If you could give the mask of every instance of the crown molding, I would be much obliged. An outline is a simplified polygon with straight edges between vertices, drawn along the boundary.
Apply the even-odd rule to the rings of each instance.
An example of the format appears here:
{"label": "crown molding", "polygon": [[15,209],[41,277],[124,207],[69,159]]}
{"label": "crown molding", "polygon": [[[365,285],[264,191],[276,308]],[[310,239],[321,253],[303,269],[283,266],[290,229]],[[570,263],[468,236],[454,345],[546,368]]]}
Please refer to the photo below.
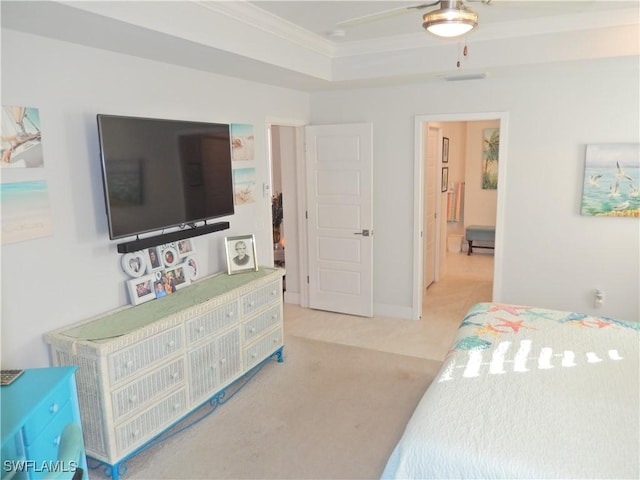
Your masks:
{"label": "crown molding", "polygon": [[204,8],[229,17],[270,34],[291,42],[325,56],[333,58],[336,52],[336,44],[291,22],[283,19],[244,0],[223,2],[202,0],[193,0],[191,2]]}

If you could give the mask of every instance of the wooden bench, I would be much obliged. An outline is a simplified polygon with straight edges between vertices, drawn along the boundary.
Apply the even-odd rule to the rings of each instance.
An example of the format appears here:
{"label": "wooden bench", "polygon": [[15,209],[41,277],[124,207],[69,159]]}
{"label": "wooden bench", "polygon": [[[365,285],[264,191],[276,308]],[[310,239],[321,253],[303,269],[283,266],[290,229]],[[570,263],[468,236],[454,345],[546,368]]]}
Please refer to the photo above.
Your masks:
{"label": "wooden bench", "polygon": [[[495,244],[495,226],[471,225],[466,227],[466,232],[465,236],[468,243],[468,256],[473,252],[473,242],[477,241]],[[489,246],[485,245],[476,245],[476,248],[494,249],[494,245]]]}

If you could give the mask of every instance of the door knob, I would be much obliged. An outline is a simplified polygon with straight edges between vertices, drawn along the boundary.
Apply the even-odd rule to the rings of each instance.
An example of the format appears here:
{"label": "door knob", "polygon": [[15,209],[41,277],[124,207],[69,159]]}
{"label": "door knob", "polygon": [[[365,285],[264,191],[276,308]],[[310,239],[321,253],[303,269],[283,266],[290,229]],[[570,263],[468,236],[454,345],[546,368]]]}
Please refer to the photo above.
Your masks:
{"label": "door knob", "polygon": [[357,232],[353,234],[355,235],[370,236],[372,232],[369,232],[371,231],[367,229],[363,229],[362,232]]}

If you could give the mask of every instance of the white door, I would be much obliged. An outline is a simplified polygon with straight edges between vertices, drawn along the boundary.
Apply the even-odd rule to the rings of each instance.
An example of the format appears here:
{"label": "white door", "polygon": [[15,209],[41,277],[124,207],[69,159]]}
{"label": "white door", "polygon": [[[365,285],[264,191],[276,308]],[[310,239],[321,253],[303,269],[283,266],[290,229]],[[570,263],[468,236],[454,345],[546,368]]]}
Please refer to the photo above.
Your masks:
{"label": "white door", "polygon": [[424,231],[423,235],[424,249],[424,281],[423,285],[426,290],[436,279],[435,271],[436,267],[437,213],[437,196],[440,194],[438,168],[439,141],[440,133],[439,129],[428,125],[427,137],[425,157],[424,180],[424,197],[425,201],[424,210]]}
{"label": "white door", "polygon": [[373,315],[373,280],[372,253],[373,249],[372,174],[372,124],[348,124],[340,125],[308,126],[305,131],[306,151],[306,171],[309,307],[317,309],[370,317]]}

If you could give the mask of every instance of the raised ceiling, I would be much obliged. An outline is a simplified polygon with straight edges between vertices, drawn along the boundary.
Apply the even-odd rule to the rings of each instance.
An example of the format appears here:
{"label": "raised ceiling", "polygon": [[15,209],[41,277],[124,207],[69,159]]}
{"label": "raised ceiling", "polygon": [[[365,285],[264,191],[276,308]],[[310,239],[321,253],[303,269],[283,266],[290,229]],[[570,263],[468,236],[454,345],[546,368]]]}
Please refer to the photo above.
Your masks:
{"label": "raised ceiling", "polygon": [[[331,35],[332,31],[343,21],[421,2],[339,1],[158,1],[75,1],[67,2],[2,0],[2,29],[11,29],[200,70],[307,91],[326,89],[434,80],[485,73],[489,75],[506,75],[518,71],[589,59],[639,55],[639,1],[540,1],[530,2],[494,0],[488,5],[477,2],[466,3],[479,14],[479,26],[462,39],[444,40],[432,36],[421,28],[422,14],[430,9],[409,10],[375,21],[343,29],[344,36]],[[462,55],[464,43],[468,46],[469,56]]]}

